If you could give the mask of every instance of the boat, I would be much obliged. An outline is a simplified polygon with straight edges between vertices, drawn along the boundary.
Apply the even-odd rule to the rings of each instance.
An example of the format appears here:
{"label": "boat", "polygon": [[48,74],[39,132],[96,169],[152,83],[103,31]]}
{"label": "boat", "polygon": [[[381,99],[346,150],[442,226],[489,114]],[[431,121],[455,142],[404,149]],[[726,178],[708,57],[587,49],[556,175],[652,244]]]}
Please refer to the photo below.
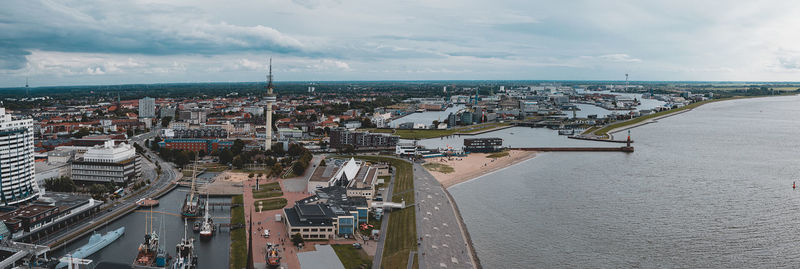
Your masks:
{"label": "boat", "polygon": [[202,204],[200,200],[201,199],[200,195],[197,195],[195,183],[196,179],[196,168],[197,164],[196,159],[193,168],[193,175],[191,183],[191,187],[190,191],[186,195],[182,208],[182,216],[187,217],[198,217],[200,213],[198,212],[202,211]]}
{"label": "boat", "polygon": [[214,232],[214,226],[213,221],[210,216],[208,209],[208,198],[207,196],[206,201],[204,219],[202,223],[200,228],[200,232],[199,232],[202,239],[209,239],[213,236]]}
{"label": "boat", "polygon": [[154,199],[146,198],[145,198],[138,200],[136,203],[137,206],[142,207],[155,207],[159,205],[159,201]]}
{"label": "boat", "polygon": [[281,264],[281,258],[279,249],[277,243],[276,245],[270,244],[272,243],[267,243],[267,250],[266,259],[268,267],[272,269],[279,268]]}
{"label": "boat", "polygon": [[[137,269],[153,269],[166,268],[168,258],[165,251],[159,247],[159,235],[152,228],[152,220],[150,220],[149,228],[150,232],[148,234],[148,224],[145,225],[145,231],[144,242],[139,245],[137,255],[132,264],[132,268]],[[148,219],[152,219],[152,209],[150,212],[151,216],[144,218],[147,224]]]}
{"label": "boat", "polygon": [[194,252],[194,238],[187,235],[187,222],[188,221],[184,220],[184,236],[180,243],[176,244],[176,258],[172,265],[171,269],[196,269],[198,265],[198,258]]}
{"label": "boat", "polygon": [[561,135],[574,135],[575,133],[574,129],[560,129],[559,131],[558,129],[558,134]]}
{"label": "boat", "polygon": [[[107,246],[116,240],[123,235],[125,231],[125,227],[122,227],[115,230],[102,235],[95,233],[92,234],[87,244],[77,249],[73,252],[64,257],[70,257],[76,259],[83,259],[91,255]],[[63,268],[68,266],[68,263],[64,262],[61,262],[57,264],[56,268]]]}

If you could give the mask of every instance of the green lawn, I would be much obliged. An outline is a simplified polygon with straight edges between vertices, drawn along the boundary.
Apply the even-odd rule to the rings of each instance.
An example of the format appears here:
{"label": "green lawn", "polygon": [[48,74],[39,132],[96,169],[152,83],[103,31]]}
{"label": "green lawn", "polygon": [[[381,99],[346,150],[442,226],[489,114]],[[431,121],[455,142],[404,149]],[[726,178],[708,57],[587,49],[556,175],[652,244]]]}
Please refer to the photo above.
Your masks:
{"label": "green lawn", "polygon": [[253,190],[253,195],[254,199],[259,199],[277,197],[283,195],[280,186],[278,182],[271,182],[273,183],[261,184],[259,186],[259,190],[257,191]]}
{"label": "green lawn", "polygon": [[[238,269],[245,268],[247,264],[247,252],[246,229],[243,228],[239,229],[231,230],[231,246],[229,260],[230,269]],[[244,207],[240,206],[232,208],[231,213],[231,223],[238,224],[245,224],[244,213]],[[239,195],[232,198],[232,203],[243,203],[243,195]]]}
{"label": "green lawn", "polygon": [[[265,211],[284,208],[287,204],[287,200],[283,198],[275,198],[271,199],[259,200],[254,201],[255,209],[256,212]],[[259,202],[263,206],[263,210],[259,210]]]}
{"label": "green lawn", "polygon": [[422,166],[429,170],[447,174],[447,173],[451,173],[454,172],[454,168],[448,165],[439,163],[426,163]]}
{"label": "green lawn", "polygon": [[355,249],[352,245],[348,244],[339,244],[335,245],[332,245],[332,247],[336,253],[342,263],[346,269],[350,269],[371,268],[372,264],[372,258],[362,249]]}
{"label": "green lawn", "polygon": [[[416,239],[417,235],[416,230],[416,224],[415,207],[412,206],[401,210],[396,210],[392,211],[389,218],[388,231],[382,231],[386,236],[382,261],[382,267],[388,269],[403,269],[407,268],[409,252],[417,250]],[[392,196],[392,202],[398,202],[405,200],[408,205],[414,203],[413,167],[411,163],[403,160],[388,157],[368,156],[355,156],[355,158],[377,162],[388,162],[394,167],[396,176],[394,183],[393,193],[400,193]]]}
{"label": "green lawn", "polygon": [[488,158],[499,158],[509,156],[509,152],[506,150],[503,151],[494,153],[493,153],[486,156]]}

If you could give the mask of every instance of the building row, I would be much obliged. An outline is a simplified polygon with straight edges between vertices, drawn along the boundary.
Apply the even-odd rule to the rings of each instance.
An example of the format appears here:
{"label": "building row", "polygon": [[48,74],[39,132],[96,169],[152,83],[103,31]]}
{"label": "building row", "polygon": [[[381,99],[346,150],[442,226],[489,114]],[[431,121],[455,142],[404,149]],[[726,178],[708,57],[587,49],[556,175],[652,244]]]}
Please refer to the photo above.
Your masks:
{"label": "building row", "polygon": [[337,128],[330,131],[330,147],[335,148],[342,148],[348,145],[354,147],[355,149],[364,148],[394,148],[399,140],[399,136],[380,133],[372,133],[364,131],[353,131],[343,128]]}

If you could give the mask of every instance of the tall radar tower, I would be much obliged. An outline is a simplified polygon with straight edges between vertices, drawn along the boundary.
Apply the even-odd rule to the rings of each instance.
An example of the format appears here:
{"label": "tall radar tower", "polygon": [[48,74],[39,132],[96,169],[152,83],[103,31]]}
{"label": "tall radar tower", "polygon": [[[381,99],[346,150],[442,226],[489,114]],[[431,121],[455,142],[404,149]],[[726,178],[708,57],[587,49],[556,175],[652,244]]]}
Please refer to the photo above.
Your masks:
{"label": "tall radar tower", "polygon": [[271,149],[272,143],[272,115],[273,113],[272,108],[276,100],[276,97],[273,92],[274,87],[273,84],[273,78],[271,64],[271,57],[269,63],[269,72],[267,76],[268,83],[266,87],[267,93],[265,99],[267,103],[266,112],[266,129],[265,146],[265,150]]}

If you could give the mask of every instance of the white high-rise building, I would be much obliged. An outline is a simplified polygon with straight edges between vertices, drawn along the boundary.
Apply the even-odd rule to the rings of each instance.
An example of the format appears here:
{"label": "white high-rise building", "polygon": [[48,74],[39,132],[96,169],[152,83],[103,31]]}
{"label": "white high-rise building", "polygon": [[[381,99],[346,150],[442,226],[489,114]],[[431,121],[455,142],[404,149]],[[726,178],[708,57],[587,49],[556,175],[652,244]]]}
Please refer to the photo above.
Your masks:
{"label": "white high-rise building", "polygon": [[12,205],[21,203],[35,198],[38,194],[38,187],[35,181],[34,148],[33,119],[18,119],[9,114],[6,114],[4,108],[0,108],[0,202],[4,205]]}
{"label": "white high-rise building", "polygon": [[155,98],[145,97],[139,100],[139,117],[142,118],[154,118],[156,114],[155,113]]}

